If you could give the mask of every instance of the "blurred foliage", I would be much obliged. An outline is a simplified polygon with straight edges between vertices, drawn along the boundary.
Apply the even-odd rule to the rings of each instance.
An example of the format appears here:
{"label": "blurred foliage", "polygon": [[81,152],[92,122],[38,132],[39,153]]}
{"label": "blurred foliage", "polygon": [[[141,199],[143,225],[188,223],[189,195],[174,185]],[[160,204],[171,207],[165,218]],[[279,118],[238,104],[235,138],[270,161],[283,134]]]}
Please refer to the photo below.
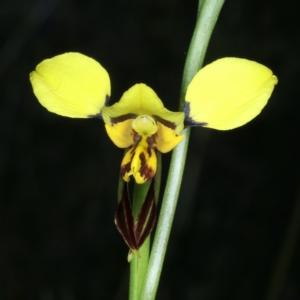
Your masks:
{"label": "blurred foliage", "polygon": [[[0,4],[0,96],[0,298],[6,300],[62,300],[127,299],[128,271],[127,248],[114,226],[113,217],[117,202],[116,191],[120,164],[123,152],[111,143],[100,120],[68,119],[49,113],[37,103],[27,76],[41,60],[68,51],[78,51],[97,59],[110,73],[112,84],[112,102],[117,101],[125,90],[137,82],[144,82],[154,89],[169,109],[176,110],[178,101],[183,65],[195,21],[197,6],[197,0],[117,0],[107,1],[85,0],[40,0],[14,1],[2,0]],[[220,57],[229,56],[245,57],[267,65],[279,77],[279,83],[268,105],[256,119],[244,127],[229,132],[219,132],[207,129],[193,129],[184,182],[157,299],[172,300],[263,299],[291,216],[299,187],[299,76],[300,62],[297,11],[290,2],[270,1],[227,0],[212,38],[206,60],[210,62]],[[293,255],[279,300],[300,299],[299,256]],[[163,184],[166,176],[169,154],[163,156]],[[299,251],[299,240],[295,251]]]}

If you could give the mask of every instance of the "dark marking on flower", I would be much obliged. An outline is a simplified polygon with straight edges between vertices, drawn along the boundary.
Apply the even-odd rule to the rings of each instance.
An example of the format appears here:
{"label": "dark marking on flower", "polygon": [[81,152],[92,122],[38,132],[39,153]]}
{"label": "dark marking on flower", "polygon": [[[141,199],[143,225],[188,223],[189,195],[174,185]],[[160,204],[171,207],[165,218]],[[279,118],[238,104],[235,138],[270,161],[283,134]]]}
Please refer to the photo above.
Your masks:
{"label": "dark marking on flower", "polygon": [[[95,115],[88,115],[88,118],[95,118],[102,119],[102,113],[100,108],[100,112]],[[108,106],[109,100],[110,100],[110,96],[108,95],[106,95],[105,102],[104,101],[104,106]]]}
{"label": "dark marking on flower", "polygon": [[154,114],[153,118],[157,121],[161,123],[165,126],[171,129],[175,130],[176,128],[176,124],[174,124],[174,123],[167,120],[165,120],[162,118],[158,116],[155,116]]}
{"label": "dark marking on flower", "polygon": [[131,156],[130,161],[127,163],[123,165],[121,165],[120,173],[123,178],[127,172],[128,174],[131,170],[131,163],[132,159],[135,154],[135,148],[137,147],[133,146],[130,149],[129,147],[127,154],[130,150]]}
{"label": "dark marking on flower", "polygon": [[[142,177],[147,181],[153,178],[155,174],[154,170],[148,165],[147,166],[147,161],[144,153],[142,151],[139,156],[141,162],[141,166],[139,172],[141,176]],[[156,153],[155,154],[156,156]]]}
{"label": "dark marking on flower", "polygon": [[121,168],[120,173],[123,178],[127,172],[128,173],[129,173],[131,169],[131,161],[126,164],[124,165],[121,165]]}
{"label": "dark marking on flower", "polygon": [[124,240],[132,251],[137,251],[138,247],[135,235],[135,227],[134,220],[132,214],[131,206],[128,191],[128,186],[125,182],[124,186],[121,200],[116,210],[114,219],[117,229],[122,236]]}
{"label": "dark marking on flower", "polygon": [[110,98],[109,94],[108,96],[107,94],[106,97],[105,101],[104,106],[108,106]]}
{"label": "dark marking on flower", "polygon": [[149,188],[148,192],[141,208],[138,214],[135,226],[135,235],[138,248],[140,248],[143,244],[146,239],[149,235],[154,227],[156,220],[156,207],[155,198],[154,181],[153,179]]}
{"label": "dark marking on flower", "polygon": [[133,145],[135,146],[134,148],[134,150],[140,141],[141,141],[142,137],[142,136],[137,133],[137,132],[133,130]]}
{"label": "dark marking on flower", "polygon": [[186,118],[188,118],[190,113],[190,102],[185,101],[184,111],[185,117]]}
{"label": "dark marking on flower", "polygon": [[93,115],[88,115],[88,118],[95,118],[102,119],[102,112],[97,113],[99,114]]}
{"label": "dark marking on flower", "polygon": [[197,122],[192,119],[189,115],[190,115],[190,102],[185,101],[184,111],[185,117],[184,122],[184,126],[187,127],[204,127],[208,125],[208,123],[204,122]]}
{"label": "dark marking on flower", "polygon": [[112,124],[116,124],[122,122],[123,122],[129,119],[133,119],[138,115],[134,114],[124,114],[126,115],[122,115],[117,117],[110,117],[110,120]]}
{"label": "dark marking on flower", "polygon": [[146,139],[147,145],[148,143],[147,151],[149,155],[150,158],[152,154],[151,150],[153,149],[156,149],[156,140],[157,134],[153,134],[155,135],[150,136]]}

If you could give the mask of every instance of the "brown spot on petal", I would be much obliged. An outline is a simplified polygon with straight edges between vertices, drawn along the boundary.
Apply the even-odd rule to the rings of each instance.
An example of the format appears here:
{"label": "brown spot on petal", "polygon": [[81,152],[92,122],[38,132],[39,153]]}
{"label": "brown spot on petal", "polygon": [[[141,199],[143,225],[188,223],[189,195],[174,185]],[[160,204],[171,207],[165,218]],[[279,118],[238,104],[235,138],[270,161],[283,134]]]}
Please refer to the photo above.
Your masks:
{"label": "brown spot on petal", "polygon": [[146,140],[148,145],[147,150],[148,153],[151,158],[151,151],[152,149],[156,149],[156,140],[157,134],[153,134],[155,135],[149,136]]}
{"label": "brown spot on petal", "polygon": [[176,128],[176,124],[172,122],[165,120],[162,118],[158,116],[153,116],[155,120],[159,122],[169,128],[175,130]]}
{"label": "brown spot on petal", "polygon": [[133,141],[134,149],[142,139],[142,138],[137,132],[133,130]]}
{"label": "brown spot on petal", "polygon": [[106,95],[106,99],[104,105],[104,106],[108,106],[109,105],[110,97],[109,95]]}
{"label": "brown spot on petal", "polygon": [[[147,181],[152,178],[154,177],[155,173],[153,169],[147,164],[147,161],[144,153],[140,153],[139,157],[141,162],[141,166],[139,172],[141,176],[142,177]],[[155,155],[157,154],[154,151]]]}
{"label": "brown spot on petal", "polygon": [[123,165],[121,165],[121,168],[120,173],[123,178],[127,172],[128,174],[131,170],[131,162],[132,158],[134,155],[135,154],[134,149],[131,149],[127,151],[131,151],[132,155],[131,154],[131,158],[129,162]]}
{"label": "brown spot on petal", "polygon": [[120,173],[123,178],[127,172],[128,173],[129,173],[131,169],[131,160],[130,162],[126,164],[121,166],[121,168]]}
{"label": "brown spot on petal", "polygon": [[112,124],[116,124],[127,120],[129,119],[133,119],[137,116],[134,114],[124,114],[126,115],[122,115],[117,117],[110,117],[110,120]]}
{"label": "brown spot on petal", "polygon": [[185,102],[184,111],[185,117],[184,122],[184,126],[187,127],[197,127],[202,126],[204,127],[208,125],[208,123],[204,122],[197,122],[192,119],[189,115],[190,115],[190,102]]}
{"label": "brown spot on petal", "polygon": [[[97,118],[102,119],[102,113],[100,108],[100,112],[95,115],[89,115],[88,118]],[[108,95],[106,95],[104,106],[108,106],[110,98],[110,96]]]}

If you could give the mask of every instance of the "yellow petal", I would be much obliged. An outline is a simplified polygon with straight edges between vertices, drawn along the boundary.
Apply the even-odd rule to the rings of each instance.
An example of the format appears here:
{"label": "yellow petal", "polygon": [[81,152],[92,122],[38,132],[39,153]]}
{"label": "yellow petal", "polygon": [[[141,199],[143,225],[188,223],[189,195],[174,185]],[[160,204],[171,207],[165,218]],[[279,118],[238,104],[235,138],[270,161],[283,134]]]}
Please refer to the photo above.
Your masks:
{"label": "yellow petal", "polygon": [[178,135],[171,129],[165,126],[158,122],[157,138],[156,141],[157,145],[157,149],[162,153],[166,153],[170,151],[178,145],[182,140],[184,136],[182,135]]}
{"label": "yellow petal", "polygon": [[30,75],[30,79],[34,93],[42,105],[50,111],[60,115],[75,118],[87,118],[99,114],[102,108],[108,100],[110,95],[110,82],[108,73],[98,62],[91,58],[79,53],[66,53],[46,60],[42,61]]}
{"label": "yellow petal", "polygon": [[149,151],[141,146],[137,146],[135,150],[135,154],[133,157],[131,164],[132,175],[133,175],[137,184],[142,184],[149,180],[153,178],[156,172],[157,168],[157,157],[155,152],[156,151],[152,149]]}
{"label": "yellow petal", "polygon": [[161,101],[156,94],[151,88],[144,84],[140,83],[135,85],[125,92],[120,100],[120,101],[109,107],[104,107],[102,110],[102,116],[105,123],[109,125],[120,122],[125,119],[131,118],[140,115],[146,115],[151,116],[155,119],[162,122],[167,126],[175,130],[176,133],[181,134],[183,128],[184,114],[181,112],[172,112],[166,109]]}
{"label": "yellow petal", "polygon": [[130,176],[132,175],[131,166],[132,156],[133,158],[134,152],[132,148],[125,153],[125,154],[121,164],[121,176],[122,176],[124,181],[129,182],[130,180]]}
{"label": "yellow petal", "polygon": [[273,75],[271,70],[264,66],[258,63],[244,59],[234,58],[222,58],[206,66],[197,73],[189,85],[187,90],[185,111],[186,117],[185,121],[187,125],[192,125],[196,123],[207,123],[203,126],[221,130],[226,130],[235,128],[243,125],[251,120],[258,115],[266,104],[277,82],[277,78]]}
{"label": "yellow petal", "polygon": [[127,151],[123,159],[121,166],[121,176],[123,177],[124,181],[129,182],[131,174],[133,176],[137,184],[142,184],[149,180],[153,178],[156,172],[157,168],[157,156],[155,150],[153,149],[150,150],[140,145]]}
{"label": "yellow petal", "polygon": [[110,138],[117,147],[122,148],[127,148],[133,145],[133,138],[132,133],[133,135],[132,124],[133,121],[134,120],[130,119],[113,125],[109,125],[105,124],[106,131]]}

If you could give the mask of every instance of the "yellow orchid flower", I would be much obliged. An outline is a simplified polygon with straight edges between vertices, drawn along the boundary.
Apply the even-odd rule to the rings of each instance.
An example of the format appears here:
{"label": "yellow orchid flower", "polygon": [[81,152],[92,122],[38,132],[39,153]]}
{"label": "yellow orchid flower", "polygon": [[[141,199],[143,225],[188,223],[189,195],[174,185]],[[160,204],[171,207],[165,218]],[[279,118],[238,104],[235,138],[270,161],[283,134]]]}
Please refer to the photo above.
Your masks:
{"label": "yellow orchid flower", "polygon": [[182,131],[186,126],[203,126],[220,130],[232,129],[243,125],[257,116],[266,104],[278,79],[273,75],[271,70],[260,64],[249,60],[237,58],[222,58],[206,66],[199,71],[192,80],[187,89],[185,106],[183,112],[172,112],[166,109],[162,102],[153,90],[143,83],[137,84],[124,93],[120,101],[108,107],[110,96],[110,81],[108,73],[96,60],[79,53],[66,53],[42,61],[30,75],[34,93],[42,105],[50,111],[60,115],[75,118],[102,118],[108,135],[117,147],[128,149],[121,164],[121,175],[127,183],[132,175],[137,183],[141,184],[155,176],[157,165],[157,151],[164,153],[168,152],[178,145],[183,138]]}

